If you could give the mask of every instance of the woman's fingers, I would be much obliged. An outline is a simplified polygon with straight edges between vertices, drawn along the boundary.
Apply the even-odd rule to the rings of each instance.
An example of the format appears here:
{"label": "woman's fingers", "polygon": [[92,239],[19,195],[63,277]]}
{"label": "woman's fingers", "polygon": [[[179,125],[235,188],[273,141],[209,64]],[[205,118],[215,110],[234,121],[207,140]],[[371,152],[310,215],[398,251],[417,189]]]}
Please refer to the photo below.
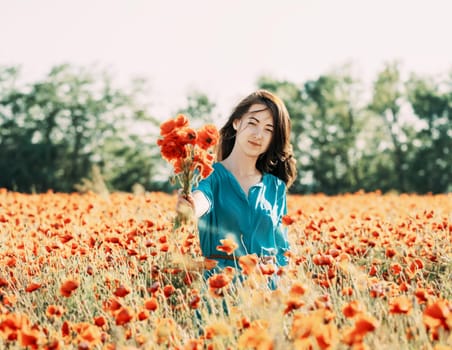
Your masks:
{"label": "woman's fingers", "polygon": [[179,195],[178,198],[177,204],[179,205],[183,205],[187,206],[194,207],[194,200],[192,196],[190,195],[187,196],[183,195]]}
{"label": "woman's fingers", "polygon": [[194,212],[194,201],[192,196],[190,195],[187,196],[180,193],[177,200],[176,207],[176,211],[186,217],[190,217],[193,216]]}
{"label": "woman's fingers", "polygon": [[191,195],[187,195],[189,196],[184,197],[188,203],[189,203],[192,208],[194,208],[194,199]]}

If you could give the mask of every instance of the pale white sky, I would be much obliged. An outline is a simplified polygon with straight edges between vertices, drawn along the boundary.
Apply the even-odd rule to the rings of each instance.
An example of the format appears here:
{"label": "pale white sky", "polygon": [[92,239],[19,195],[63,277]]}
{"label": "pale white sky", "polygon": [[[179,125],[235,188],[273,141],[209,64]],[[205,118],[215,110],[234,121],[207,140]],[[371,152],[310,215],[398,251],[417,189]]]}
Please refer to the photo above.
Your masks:
{"label": "pale white sky", "polygon": [[302,83],[345,63],[352,63],[358,75],[367,80],[374,78],[385,61],[399,60],[405,70],[425,74],[447,74],[452,67],[452,0],[213,0],[0,0],[0,65],[20,64],[27,79],[43,78],[53,65],[69,62],[78,65],[96,65],[109,69],[119,81],[127,81],[136,76],[147,77],[151,88],[149,99],[152,104],[151,112],[160,119],[172,117],[171,113],[185,104],[185,97],[192,88],[207,93],[211,99],[219,103],[219,111],[224,118],[239,99],[255,89],[256,78],[266,73],[277,79],[287,79],[296,83]]}

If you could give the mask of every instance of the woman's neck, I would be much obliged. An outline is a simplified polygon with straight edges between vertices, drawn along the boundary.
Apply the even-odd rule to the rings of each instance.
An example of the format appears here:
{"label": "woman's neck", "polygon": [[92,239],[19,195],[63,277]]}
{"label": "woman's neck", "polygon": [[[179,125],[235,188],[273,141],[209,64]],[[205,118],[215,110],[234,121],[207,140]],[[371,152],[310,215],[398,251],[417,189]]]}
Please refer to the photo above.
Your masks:
{"label": "woman's neck", "polygon": [[237,176],[244,177],[255,176],[261,173],[259,171],[256,167],[256,163],[257,159],[256,158],[248,157],[233,151],[229,156],[225,159],[220,162],[229,170]]}

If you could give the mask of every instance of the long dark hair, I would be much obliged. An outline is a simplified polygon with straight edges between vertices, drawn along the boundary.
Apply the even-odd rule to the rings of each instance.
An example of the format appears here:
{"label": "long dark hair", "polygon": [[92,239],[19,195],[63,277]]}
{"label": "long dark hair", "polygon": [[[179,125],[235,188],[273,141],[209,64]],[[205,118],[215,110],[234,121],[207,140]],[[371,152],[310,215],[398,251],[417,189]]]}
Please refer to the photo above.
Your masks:
{"label": "long dark hair", "polygon": [[269,91],[260,89],[252,93],[239,102],[233,111],[228,120],[220,130],[220,139],[217,157],[218,161],[223,160],[229,156],[235,143],[236,131],[233,126],[234,120],[239,119],[248,112],[250,107],[255,104],[261,104],[266,106],[272,114],[273,120],[273,134],[272,139],[267,151],[257,159],[256,167],[259,171],[273,174],[285,182],[288,188],[292,185],[296,177],[296,169],[292,146],[290,142],[291,124],[290,117],[284,102],[278,97]]}

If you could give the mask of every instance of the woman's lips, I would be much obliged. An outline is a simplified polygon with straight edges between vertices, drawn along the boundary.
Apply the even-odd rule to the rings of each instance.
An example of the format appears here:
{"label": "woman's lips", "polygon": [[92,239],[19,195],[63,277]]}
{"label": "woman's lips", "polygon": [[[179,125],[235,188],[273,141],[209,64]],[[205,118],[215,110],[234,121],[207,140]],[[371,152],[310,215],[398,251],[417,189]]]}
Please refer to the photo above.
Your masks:
{"label": "woman's lips", "polygon": [[253,141],[249,141],[250,144],[256,147],[260,147],[262,145],[260,143]]}

